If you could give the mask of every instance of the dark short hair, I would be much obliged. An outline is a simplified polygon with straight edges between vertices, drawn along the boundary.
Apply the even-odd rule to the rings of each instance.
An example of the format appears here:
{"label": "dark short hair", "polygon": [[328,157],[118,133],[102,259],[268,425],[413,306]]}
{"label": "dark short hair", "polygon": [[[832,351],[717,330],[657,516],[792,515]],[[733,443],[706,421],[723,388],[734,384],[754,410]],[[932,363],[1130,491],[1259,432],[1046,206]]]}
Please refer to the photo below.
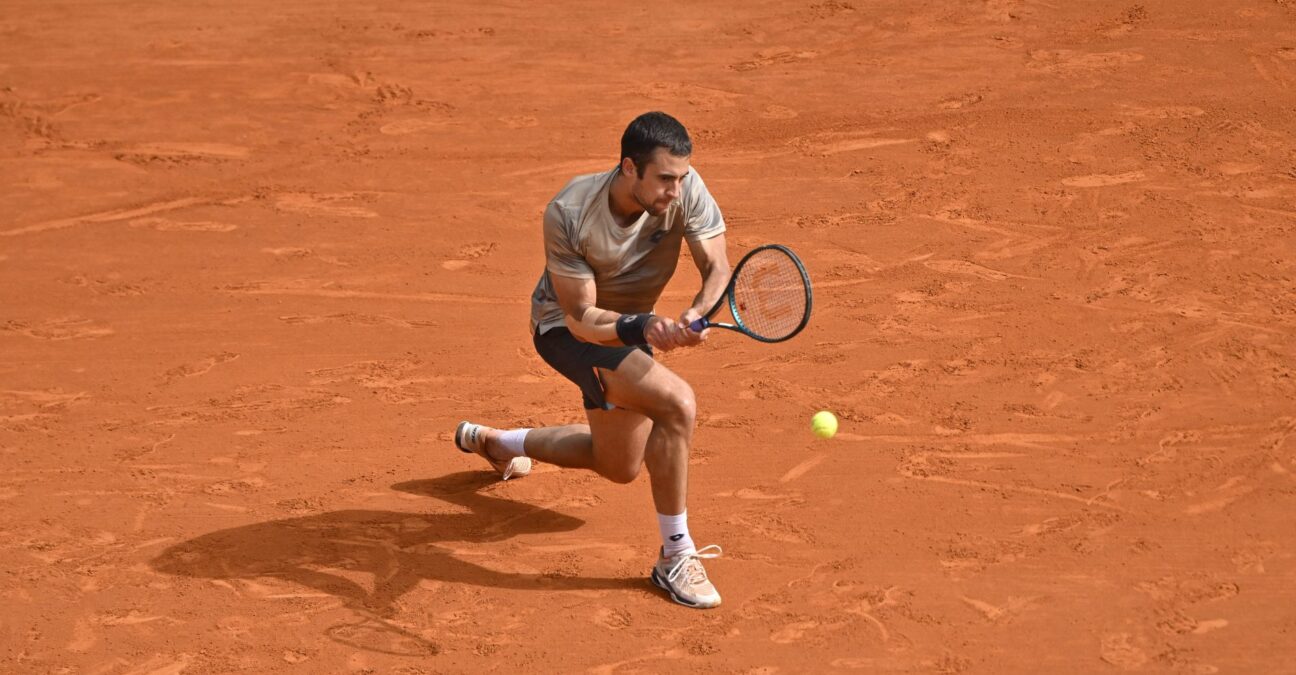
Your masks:
{"label": "dark short hair", "polygon": [[677,119],[663,112],[654,111],[641,114],[630,123],[623,134],[621,141],[621,162],[628,156],[635,165],[638,177],[642,178],[645,167],[649,163],[656,148],[665,147],[671,155],[678,157],[687,157],[692,155],[692,144],[686,129]]}

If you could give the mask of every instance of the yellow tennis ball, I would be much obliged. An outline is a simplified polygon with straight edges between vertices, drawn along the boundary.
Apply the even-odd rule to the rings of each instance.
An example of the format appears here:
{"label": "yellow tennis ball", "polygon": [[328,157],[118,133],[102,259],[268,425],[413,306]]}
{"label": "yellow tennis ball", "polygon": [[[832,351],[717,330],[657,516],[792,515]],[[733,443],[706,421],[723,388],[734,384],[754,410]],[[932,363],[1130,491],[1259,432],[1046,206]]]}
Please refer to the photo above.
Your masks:
{"label": "yellow tennis ball", "polygon": [[818,411],[812,418],[812,430],[815,435],[821,438],[827,439],[833,437],[837,431],[838,427],[838,421],[836,417],[833,413],[826,411]]}

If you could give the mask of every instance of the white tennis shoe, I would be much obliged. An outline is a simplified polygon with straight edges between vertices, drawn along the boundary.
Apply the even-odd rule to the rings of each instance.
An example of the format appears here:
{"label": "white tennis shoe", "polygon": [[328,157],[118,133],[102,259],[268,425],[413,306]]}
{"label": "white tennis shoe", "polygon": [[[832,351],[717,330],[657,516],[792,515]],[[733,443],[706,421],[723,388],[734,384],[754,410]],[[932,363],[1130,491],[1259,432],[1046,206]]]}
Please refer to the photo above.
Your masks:
{"label": "white tennis shoe", "polygon": [[652,570],[651,579],[654,584],[668,592],[673,600],[686,606],[697,608],[712,608],[721,604],[721,597],[709,579],[700,559],[717,559],[723,551],[718,545],[710,545],[695,551],[670,557],[660,557]]}

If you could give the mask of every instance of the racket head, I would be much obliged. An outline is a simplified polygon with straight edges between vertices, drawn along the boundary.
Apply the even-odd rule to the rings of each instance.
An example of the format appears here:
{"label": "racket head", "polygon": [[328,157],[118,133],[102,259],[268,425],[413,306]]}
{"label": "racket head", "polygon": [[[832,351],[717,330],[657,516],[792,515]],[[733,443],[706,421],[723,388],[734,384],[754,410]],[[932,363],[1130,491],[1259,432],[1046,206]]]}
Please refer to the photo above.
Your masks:
{"label": "racket head", "polygon": [[728,304],[738,330],[759,341],[772,343],[788,340],[803,330],[808,322],[813,304],[812,284],[804,265],[790,249],[782,245],[770,244],[754,249],[743,258],[735,269],[728,294]]}

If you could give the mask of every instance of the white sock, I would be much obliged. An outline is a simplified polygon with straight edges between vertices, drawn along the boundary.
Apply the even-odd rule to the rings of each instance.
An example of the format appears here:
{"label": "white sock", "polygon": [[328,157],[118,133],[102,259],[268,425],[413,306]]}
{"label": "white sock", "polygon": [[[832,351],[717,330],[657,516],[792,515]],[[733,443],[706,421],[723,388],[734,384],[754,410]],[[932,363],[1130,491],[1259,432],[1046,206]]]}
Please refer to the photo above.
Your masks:
{"label": "white sock", "polygon": [[687,509],[678,515],[668,515],[656,514],[663,543],[663,555],[668,558],[684,553],[696,551],[695,545],[689,534],[687,523]]}
{"label": "white sock", "polygon": [[521,428],[519,429],[513,429],[502,432],[499,437],[499,442],[509,456],[516,457],[521,457],[526,456],[524,445],[526,435],[532,430],[529,428]]}

